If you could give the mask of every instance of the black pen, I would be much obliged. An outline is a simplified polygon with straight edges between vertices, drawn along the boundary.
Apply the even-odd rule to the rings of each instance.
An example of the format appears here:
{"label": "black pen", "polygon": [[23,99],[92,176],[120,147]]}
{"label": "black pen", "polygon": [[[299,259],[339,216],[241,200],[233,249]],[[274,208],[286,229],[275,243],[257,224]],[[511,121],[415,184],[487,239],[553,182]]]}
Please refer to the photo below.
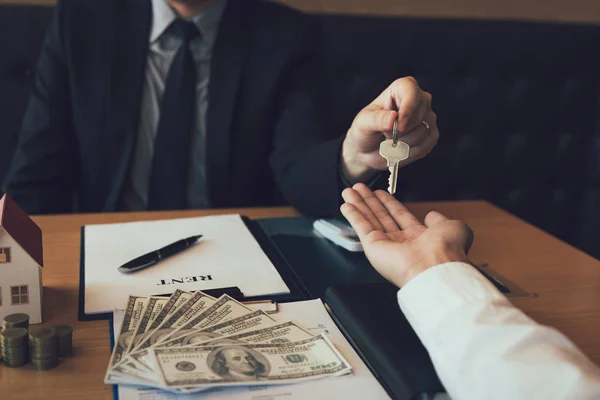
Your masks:
{"label": "black pen", "polygon": [[203,235],[198,235],[183,239],[175,242],[159,249],[143,255],[132,260],[124,264],[118,268],[118,271],[124,273],[131,273],[154,265],[166,258],[176,254],[184,250],[197,243],[197,242]]}

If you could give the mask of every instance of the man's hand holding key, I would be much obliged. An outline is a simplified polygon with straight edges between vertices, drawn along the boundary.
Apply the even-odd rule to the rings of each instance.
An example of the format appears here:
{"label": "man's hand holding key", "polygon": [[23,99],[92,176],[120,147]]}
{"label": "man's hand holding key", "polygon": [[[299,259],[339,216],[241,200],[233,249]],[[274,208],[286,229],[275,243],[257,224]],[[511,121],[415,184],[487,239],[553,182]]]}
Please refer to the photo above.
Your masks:
{"label": "man's hand holding key", "polygon": [[[391,175],[389,192],[394,193],[398,169],[427,155],[437,144],[439,137],[436,114],[431,110],[431,95],[421,89],[414,78],[407,77],[396,80],[371,103],[357,114],[347,134],[343,144],[341,168],[345,177],[351,183],[370,180],[377,171],[389,169]],[[393,141],[393,129],[396,124],[398,138],[395,147]],[[410,150],[405,158],[403,151],[407,148],[399,142],[406,144]],[[387,139],[392,143],[384,144]]]}

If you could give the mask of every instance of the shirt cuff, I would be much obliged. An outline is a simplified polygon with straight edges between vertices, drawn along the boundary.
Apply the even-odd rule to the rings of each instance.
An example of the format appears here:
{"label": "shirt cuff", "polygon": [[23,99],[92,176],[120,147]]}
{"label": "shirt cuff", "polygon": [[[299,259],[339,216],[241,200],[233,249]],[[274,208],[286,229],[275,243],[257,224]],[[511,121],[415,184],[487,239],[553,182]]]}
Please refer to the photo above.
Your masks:
{"label": "shirt cuff", "polygon": [[[338,149],[337,160],[338,158],[338,183],[340,188],[340,192],[347,188],[350,188],[354,185],[348,181],[345,177],[342,171],[341,165],[342,161],[342,157],[343,139]],[[364,183],[373,191],[378,185],[378,183],[382,177],[384,172],[388,171],[378,171],[370,181]]]}
{"label": "shirt cuff", "polygon": [[421,340],[425,341],[427,334],[435,331],[435,327],[448,315],[467,304],[477,302],[509,303],[508,299],[503,295],[477,270],[471,265],[460,262],[451,262],[436,266],[425,271],[414,278],[398,291],[397,296],[400,308]]}

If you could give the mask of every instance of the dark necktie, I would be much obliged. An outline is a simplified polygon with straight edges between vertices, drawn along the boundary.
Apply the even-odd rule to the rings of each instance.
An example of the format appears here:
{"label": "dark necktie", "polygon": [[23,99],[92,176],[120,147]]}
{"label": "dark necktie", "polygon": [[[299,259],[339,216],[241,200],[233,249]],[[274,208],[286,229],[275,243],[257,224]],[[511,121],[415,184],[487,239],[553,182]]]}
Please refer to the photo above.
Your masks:
{"label": "dark necktie", "polygon": [[148,200],[148,210],[159,210],[184,209],[187,203],[188,175],[190,154],[191,136],[195,125],[194,121],[196,109],[196,65],[189,47],[190,41],[201,33],[193,22],[189,22],[177,19],[168,29],[181,38],[181,45],[176,54],[169,69],[161,102],[158,127],[154,147],[154,152],[149,183]]}

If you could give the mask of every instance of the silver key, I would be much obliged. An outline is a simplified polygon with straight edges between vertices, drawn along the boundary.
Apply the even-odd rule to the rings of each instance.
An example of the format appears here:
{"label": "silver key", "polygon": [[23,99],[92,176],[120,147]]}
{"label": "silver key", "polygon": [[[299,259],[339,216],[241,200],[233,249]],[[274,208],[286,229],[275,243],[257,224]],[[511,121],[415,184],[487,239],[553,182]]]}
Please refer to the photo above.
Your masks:
{"label": "silver key", "polygon": [[410,147],[407,143],[397,140],[397,123],[395,120],[394,125],[393,139],[389,139],[380,143],[380,155],[386,159],[390,173],[388,191],[390,194],[394,194],[396,190],[397,178],[399,166],[399,162],[409,158]]}

